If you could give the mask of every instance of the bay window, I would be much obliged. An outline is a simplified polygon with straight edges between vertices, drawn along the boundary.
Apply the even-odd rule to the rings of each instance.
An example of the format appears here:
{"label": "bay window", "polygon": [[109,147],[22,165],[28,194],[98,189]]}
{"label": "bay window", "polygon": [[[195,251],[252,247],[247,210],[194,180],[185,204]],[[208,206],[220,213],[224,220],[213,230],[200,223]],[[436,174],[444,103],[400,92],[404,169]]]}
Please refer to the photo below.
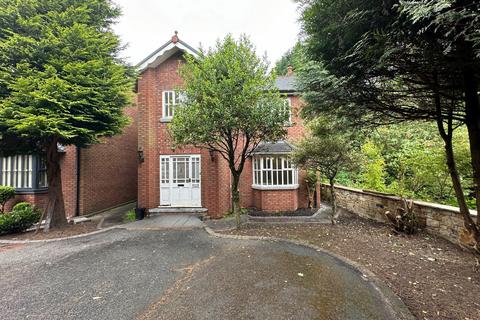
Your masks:
{"label": "bay window", "polygon": [[273,189],[285,189],[298,187],[298,171],[288,158],[284,156],[255,156],[253,159],[253,187],[264,189],[272,188]]}
{"label": "bay window", "polygon": [[45,158],[37,155],[12,155],[14,156],[0,157],[0,185],[4,185],[14,187],[18,191],[29,191],[41,189],[45,189],[47,186],[47,175]]}

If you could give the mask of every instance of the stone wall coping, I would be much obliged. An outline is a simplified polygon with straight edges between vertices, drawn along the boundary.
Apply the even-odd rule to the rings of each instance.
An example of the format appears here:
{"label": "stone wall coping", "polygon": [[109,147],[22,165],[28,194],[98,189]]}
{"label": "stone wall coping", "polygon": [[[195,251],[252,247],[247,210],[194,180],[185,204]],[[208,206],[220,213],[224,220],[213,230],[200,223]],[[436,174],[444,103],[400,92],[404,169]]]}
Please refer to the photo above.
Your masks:
{"label": "stone wall coping", "polygon": [[[363,190],[345,186],[339,185],[335,185],[336,189],[344,190],[357,193],[365,194],[378,197],[383,198],[394,200],[400,200],[402,199],[398,196],[367,190]],[[460,209],[457,207],[446,205],[441,204],[422,201],[418,200],[414,200],[414,204],[419,206],[442,210],[456,213],[460,214]],[[477,210],[470,210],[470,214],[473,216],[477,216]],[[323,186],[328,187],[330,185],[322,183]]]}

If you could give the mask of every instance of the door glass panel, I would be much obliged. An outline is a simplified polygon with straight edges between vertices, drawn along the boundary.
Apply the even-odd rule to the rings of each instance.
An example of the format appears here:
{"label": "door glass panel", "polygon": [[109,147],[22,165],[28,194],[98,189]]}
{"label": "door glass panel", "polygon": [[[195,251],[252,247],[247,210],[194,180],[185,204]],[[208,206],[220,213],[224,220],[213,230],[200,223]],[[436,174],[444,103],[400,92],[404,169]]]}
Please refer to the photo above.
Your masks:
{"label": "door glass panel", "polygon": [[200,159],[197,157],[193,157],[192,160],[192,183],[200,183]]}
{"label": "door glass panel", "polygon": [[189,170],[190,166],[189,165],[190,163],[189,158],[185,157],[176,157],[172,159],[173,163],[173,167],[174,179],[173,183],[182,184],[189,182]]}
{"label": "door glass panel", "polygon": [[168,184],[170,179],[170,163],[169,158],[162,158],[161,161],[161,183]]}

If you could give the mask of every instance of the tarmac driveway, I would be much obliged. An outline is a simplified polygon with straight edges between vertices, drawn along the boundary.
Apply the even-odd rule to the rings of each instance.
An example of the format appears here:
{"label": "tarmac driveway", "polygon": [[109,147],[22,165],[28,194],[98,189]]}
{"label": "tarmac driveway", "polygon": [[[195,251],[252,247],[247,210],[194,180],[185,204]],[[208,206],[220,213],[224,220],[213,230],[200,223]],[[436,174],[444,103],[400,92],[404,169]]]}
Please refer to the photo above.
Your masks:
{"label": "tarmac driveway", "polygon": [[201,227],[188,230],[114,230],[82,238],[38,244],[12,245],[0,245],[0,314],[3,319],[231,319],[394,319],[390,307],[403,309],[402,304],[394,298],[385,300],[380,291],[357,271],[334,258],[311,249],[285,242],[225,239],[209,236]]}

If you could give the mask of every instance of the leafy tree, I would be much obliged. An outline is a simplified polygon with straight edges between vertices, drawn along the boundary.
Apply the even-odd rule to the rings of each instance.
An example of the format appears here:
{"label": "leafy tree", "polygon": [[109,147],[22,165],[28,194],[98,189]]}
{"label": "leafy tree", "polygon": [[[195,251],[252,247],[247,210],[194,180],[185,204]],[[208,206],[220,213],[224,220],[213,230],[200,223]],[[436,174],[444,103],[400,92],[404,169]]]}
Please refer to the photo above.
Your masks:
{"label": "leafy tree", "polygon": [[304,49],[303,45],[299,42],[297,42],[294,47],[290,49],[276,62],[275,67],[275,71],[278,76],[283,76],[287,73],[289,64],[295,70],[299,69],[303,65],[304,59]]}
{"label": "leafy tree", "polygon": [[[435,125],[423,122],[412,122],[379,127],[372,131],[360,150],[360,155],[362,162],[359,173],[351,172],[342,172],[337,180],[342,184],[354,187],[372,189],[428,201],[433,201],[445,204],[457,205],[445,157],[443,142],[436,132]],[[457,133],[453,141],[456,162],[461,181],[465,191],[469,207],[475,208],[472,191],[472,185],[468,133],[465,127],[457,128]],[[380,187],[372,186],[371,179],[366,179],[365,174],[371,171],[370,166],[377,161],[381,161],[383,169],[378,172],[374,177],[381,176],[385,184]],[[372,156],[372,149],[376,151]]]}
{"label": "leafy tree", "polygon": [[[458,73],[458,78],[451,84],[455,89],[455,84],[463,94],[464,105],[462,105],[463,121],[466,125],[468,131],[470,143],[471,162],[473,171],[473,178],[477,212],[480,212],[480,101],[479,97],[480,81],[480,30],[479,26],[480,14],[480,3],[476,0],[445,0],[441,1],[425,0],[421,2],[409,0],[401,1],[400,13],[405,17],[410,28],[418,36],[436,50],[441,51],[444,57],[448,58],[447,63],[447,70]],[[480,227],[480,216],[477,216],[477,227]],[[476,235],[478,243],[480,236]]]}
{"label": "leafy tree", "polygon": [[110,28],[121,12],[107,0],[39,0],[0,0],[0,103],[0,144],[2,153],[37,152],[46,154],[49,192],[45,230],[66,223],[59,161],[58,144],[84,146],[98,142],[99,137],[117,134],[127,122],[122,110],[128,103],[133,80],[132,71],[119,59],[120,41]]}
{"label": "leafy tree", "polygon": [[[382,156],[385,160],[386,182],[388,192],[409,196],[424,200],[456,205],[455,197],[445,157],[443,142],[436,132],[436,128],[433,124],[422,122],[413,122],[381,127],[374,131],[369,139],[382,150]],[[465,127],[457,128],[457,133],[453,140],[453,145],[455,153],[455,159],[462,184],[466,193],[467,201],[471,203],[471,196],[469,192],[472,187],[468,134]]]}
{"label": "leafy tree", "polygon": [[191,145],[218,152],[227,162],[232,176],[231,189],[233,210],[237,220],[237,227],[240,223],[240,206],[239,181],[247,159],[261,141],[277,141],[285,137],[286,132],[284,125],[289,116],[284,107],[284,102],[274,84],[274,75],[268,72],[268,63],[257,56],[253,45],[245,35],[236,40],[228,34],[222,41],[218,41],[215,48],[200,52],[199,57],[186,56],[186,63],[181,69],[184,85],[185,98],[183,104],[176,109],[175,116],[170,127],[174,142],[181,145]]}
{"label": "leafy tree", "polygon": [[385,191],[386,188],[385,183],[385,161],[381,154],[381,149],[371,141],[367,141],[367,142],[363,144],[361,148],[361,152],[364,157],[363,161],[361,178],[362,180],[362,186],[368,189],[372,190],[381,191]]}
{"label": "leafy tree", "polygon": [[327,178],[330,186],[332,209],[332,225],[337,217],[337,207],[335,189],[335,183],[337,175],[341,172],[353,170],[357,164],[358,160],[354,151],[356,145],[354,142],[352,133],[344,130],[342,125],[340,125],[332,119],[327,117],[320,117],[310,122],[309,127],[310,135],[299,142],[291,156],[294,163],[298,166],[307,170],[311,170],[316,171]]}
{"label": "leafy tree", "polygon": [[[480,218],[477,218],[477,226],[470,215],[455,160],[453,145],[454,132],[465,122],[469,132],[471,155],[477,201],[477,211],[480,211],[480,130],[480,110],[478,96],[478,72],[480,64],[476,51],[479,41],[478,35],[479,2],[473,1],[421,1],[425,5],[418,11],[418,1],[378,0],[369,1],[361,0],[344,1],[324,0],[301,0],[302,19],[309,57],[314,60],[310,67],[309,90],[315,93],[308,95],[312,99],[310,105],[320,113],[330,113],[348,117],[358,124],[376,125],[416,120],[434,121],[437,125],[439,134],[444,142],[445,156],[456,197],[468,231],[474,235],[476,242],[480,244]],[[324,93],[318,94],[319,89],[324,89]]]}

